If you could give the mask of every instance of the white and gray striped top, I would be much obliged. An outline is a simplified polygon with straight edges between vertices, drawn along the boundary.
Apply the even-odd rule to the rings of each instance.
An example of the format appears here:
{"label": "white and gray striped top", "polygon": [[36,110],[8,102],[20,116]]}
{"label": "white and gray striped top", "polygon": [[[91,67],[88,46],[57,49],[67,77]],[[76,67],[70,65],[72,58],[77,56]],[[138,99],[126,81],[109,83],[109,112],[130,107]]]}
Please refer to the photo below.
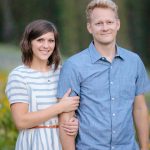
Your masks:
{"label": "white and gray striped top", "polygon": [[[41,72],[31,69],[24,65],[21,65],[13,70],[10,74],[8,80],[6,88],[6,93],[10,103],[11,104],[20,102],[29,104],[29,112],[33,112],[36,111],[41,110],[50,106],[57,103],[56,95],[57,91],[57,85],[59,77],[60,70],[60,66],[54,73],[54,65],[53,65],[51,70],[47,72]],[[61,150],[61,148],[59,140],[58,129],[56,128],[42,128],[36,129],[30,129],[20,130],[16,145],[16,150]],[[49,120],[39,125],[58,125],[58,117],[56,116]]]}

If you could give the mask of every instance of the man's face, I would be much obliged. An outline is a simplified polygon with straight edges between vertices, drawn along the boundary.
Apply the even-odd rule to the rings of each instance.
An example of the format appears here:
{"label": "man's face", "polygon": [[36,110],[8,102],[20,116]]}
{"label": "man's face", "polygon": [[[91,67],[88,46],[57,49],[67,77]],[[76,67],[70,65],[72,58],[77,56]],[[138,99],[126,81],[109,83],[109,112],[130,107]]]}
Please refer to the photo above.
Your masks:
{"label": "man's face", "polygon": [[116,39],[117,31],[118,31],[120,27],[120,23],[119,19],[116,18],[115,14],[111,9],[105,8],[95,8],[92,12],[90,17],[90,21],[91,22],[87,23],[87,28],[90,34],[92,34],[94,41],[95,42],[104,45],[106,45],[117,42],[116,41]]}

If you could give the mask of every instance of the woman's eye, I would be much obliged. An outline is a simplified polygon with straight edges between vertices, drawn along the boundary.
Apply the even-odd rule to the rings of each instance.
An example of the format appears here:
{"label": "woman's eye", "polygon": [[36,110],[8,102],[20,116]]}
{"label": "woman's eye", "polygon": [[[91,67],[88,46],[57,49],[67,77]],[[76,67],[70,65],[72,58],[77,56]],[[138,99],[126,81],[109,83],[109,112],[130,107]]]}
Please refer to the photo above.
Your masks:
{"label": "woman's eye", "polygon": [[55,40],[52,40],[52,39],[48,41],[51,43],[55,42]]}
{"label": "woman's eye", "polygon": [[38,42],[42,42],[44,40],[42,39],[37,39]]}

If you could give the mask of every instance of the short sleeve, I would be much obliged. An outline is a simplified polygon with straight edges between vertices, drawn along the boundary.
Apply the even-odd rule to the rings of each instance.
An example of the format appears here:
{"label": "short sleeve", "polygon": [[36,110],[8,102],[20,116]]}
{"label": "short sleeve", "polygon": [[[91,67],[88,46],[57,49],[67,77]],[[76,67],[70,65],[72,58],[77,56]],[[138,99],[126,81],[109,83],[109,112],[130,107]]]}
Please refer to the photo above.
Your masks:
{"label": "short sleeve", "polygon": [[150,91],[150,81],[144,65],[141,59],[139,58],[138,64],[138,68],[136,69],[138,69],[137,73],[136,86],[136,96],[142,94],[146,93],[146,92]]}
{"label": "short sleeve", "polygon": [[13,72],[9,75],[8,80],[5,91],[7,96],[10,103],[11,104],[21,102],[25,103],[29,103],[29,97],[27,88],[26,83],[24,77],[15,72]]}
{"label": "short sleeve", "polygon": [[80,95],[80,84],[79,75],[78,68],[74,67],[76,66],[74,65],[69,61],[65,62],[61,69],[60,74],[58,85],[57,92],[57,98],[62,98],[68,89],[71,88],[72,92],[70,96]]}

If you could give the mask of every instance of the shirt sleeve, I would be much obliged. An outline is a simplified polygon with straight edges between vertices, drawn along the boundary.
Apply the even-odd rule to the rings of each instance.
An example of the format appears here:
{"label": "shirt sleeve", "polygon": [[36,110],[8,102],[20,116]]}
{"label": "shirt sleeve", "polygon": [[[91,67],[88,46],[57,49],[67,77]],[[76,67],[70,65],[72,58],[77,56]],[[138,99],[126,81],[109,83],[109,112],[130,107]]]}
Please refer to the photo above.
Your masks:
{"label": "shirt sleeve", "polygon": [[10,103],[11,104],[21,102],[25,103],[29,103],[29,97],[26,83],[24,77],[18,74],[18,73],[13,72],[9,75],[8,80],[5,91],[7,96]]}
{"label": "shirt sleeve", "polygon": [[136,96],[142,94],[146,93],[146,92],[150,91],[150,81],[144,65],[141,59],[139,58],[138,64],[138,68],[136,69],[138,69],[137,73],[136,86]]}
{"label": "shirt sleeve", "polygon": [[74,67],[76,66],[74,65],[69,61],[65,62],[61,69],[60,74],[58,85],[57,92],[57,98],[62,98],[68,89],[71,88],[72,91],[70,96],[80,95],[80,86],[79,75],[78,68]]}

